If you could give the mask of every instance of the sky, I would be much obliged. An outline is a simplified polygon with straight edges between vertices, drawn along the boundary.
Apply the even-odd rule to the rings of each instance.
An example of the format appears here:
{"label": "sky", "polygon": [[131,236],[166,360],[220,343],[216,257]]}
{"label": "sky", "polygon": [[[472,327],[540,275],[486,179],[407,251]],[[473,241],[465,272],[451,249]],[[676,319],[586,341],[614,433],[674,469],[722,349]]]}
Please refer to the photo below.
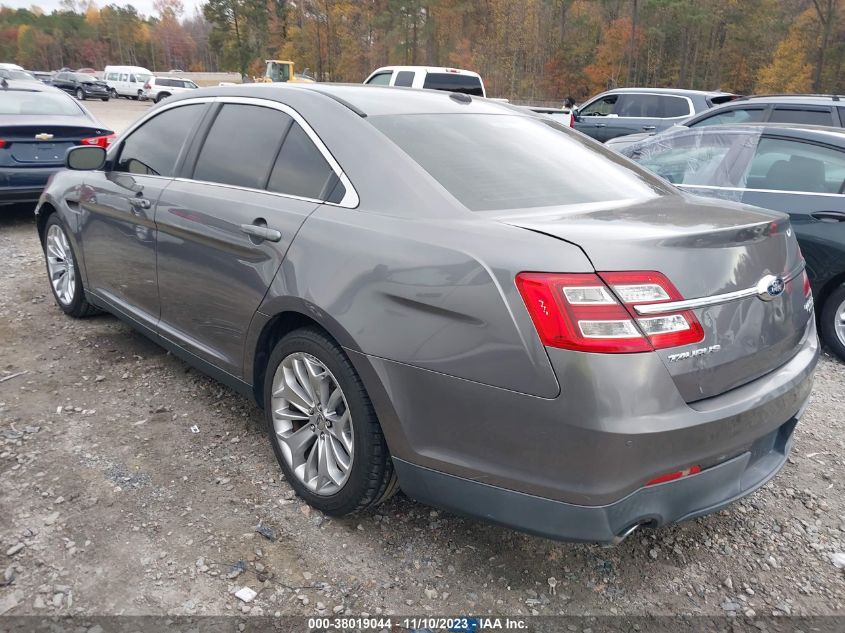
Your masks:
{"label": "sky", "polygon": [[[55,10],[62,8],[62,0],[0,0],[0,5],[15,8],[29,8],[34,5],[39,7],[46,13],[50,13]],[[136,0],[132,1],[118,0],[102,0],[94,3],[100,7],[110,4],[116,4],[120,6],[133,5],[139,13],[148,16],[156,14],[154,7],[154,0]],[[185,10],[182,17],[186,17],[193,14],[196,7],[201,4],[201,0],[182,0]],[[77,2],[77,5],[87,6],[87,2]]]}

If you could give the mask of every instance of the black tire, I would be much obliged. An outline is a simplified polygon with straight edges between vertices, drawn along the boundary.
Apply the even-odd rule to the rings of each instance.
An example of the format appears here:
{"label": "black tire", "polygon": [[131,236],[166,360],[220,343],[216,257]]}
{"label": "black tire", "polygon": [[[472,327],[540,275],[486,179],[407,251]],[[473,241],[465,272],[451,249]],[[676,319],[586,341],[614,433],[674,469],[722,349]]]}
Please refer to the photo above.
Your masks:
{"label": "black tire", "polygon": [[170,96],[170,94],[168,93],[159,93],[155,98],[153,102],[158,103],[162,100]]}
{"label": "black tire", "polygon": [[827,345],[841,360],[845,361],[845,343],[836,331],[836,324],[845,309],[845,282],[828,295],[821,309],[820,324],[821,338]]}
{"label": "black tire", "polygon": [[110,97],[113,99],[117,99],[119,96],[117,92],[114,88],[111,88],[109,91]]}
{"label": "black tire", "polygon": [[84,91],[80,88],[78,88],[75,93],[78,100],[83,101],[85,100],[85,95]]}
{"label": "black tire", "polygon": [[[304,328],[288,333],[276,346],[269,359],[264,382],[264,402],[265,420],[274,452],[286,478],[300,498],[319,511],[332,516],[343,516],[367,510],[393,495],[398,489],[395,473],[386,442],[371,402],[360,378],[343,350],[322,331],[316,328]],[[348,478],[341,488],[331,496],[319,495],[309,489],[292,471],[283,455],[273,426],[272,403],[273,380],[277,369],[285,358],[296,352],[303,352],[316,358],[328,368],[335,378],[345,397],[353,422],[354,455]]]}
{"label": "black tire", "polygon": [[[83,318],[101,312],[86,300],[80,271],[78,263],[78,257],[68,238],[68,246],[72,254],[75,279],[75,289],[70,300],[65,302],[61,300],[50,278],[49,264],[47,267],[48,281],[55,300],[60,309],[67,314],[75,318]],[[43,245],[45,256],[45,263],[47,263],[47,241],[51,226],[56,226],[62,231],[67,239],[67,230],[56,214],[52,213],[48,218],[44,228]]]}
{"label": "black tire", "polygon": [[108,102],[109,101],[109,97],[102,97],[101,100],[105,102]]}

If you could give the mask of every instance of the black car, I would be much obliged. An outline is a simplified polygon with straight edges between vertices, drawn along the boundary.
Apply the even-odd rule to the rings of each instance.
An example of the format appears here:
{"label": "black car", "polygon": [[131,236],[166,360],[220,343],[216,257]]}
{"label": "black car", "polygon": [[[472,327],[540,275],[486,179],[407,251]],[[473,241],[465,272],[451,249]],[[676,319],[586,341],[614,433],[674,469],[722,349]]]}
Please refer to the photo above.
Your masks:
{"label": "black car", "polygon": [[[752,123],[778,123],[840,127],[845,127],[845,101],[834,95],[794,95],[763,95],[748,97],[742,97],[689,118],[677,124],[689,128],[705,126]],[[608,142],[608,147],[620,152],[627,146],[654,135],[655,131],[618,137]]]}
{"label": "black car", "polygon": [[78,100],[83,100],[87,98],[97,98],[105,101],[109,101],[109,89],[107,83],[98,79],[92,75],[75,72],[60,72],[52,79],[52,85],[71,94],[75,95]]}
{"label": "black car", "polygon": [[837,128],[780,124],[747,124],[734,126],[701,126],[693,129],[682,127],[647,139],[622,150],[624,154],[690,193],[741,202],[788,213],[806,261],[822,338],[839,357],[845,360],[845,131]]}
{"label": "black car", "polygon": [[619,88],[602,93],[594,97],[575,110],[575,129],[603,142],[619,136],[645,132],[660,131],[687,119],[691,116],[735,99],[738,95],[723,92],[657,88]]}
{"label": "black car", "polygon": [[107,148],[114,134],[97,121],[81,104],[57,89],[32,80],[22,81],[0,79],[0,199],[0,204],[37,201],[50,175],[63,168],[66,150],[77,145],[97,145]]}

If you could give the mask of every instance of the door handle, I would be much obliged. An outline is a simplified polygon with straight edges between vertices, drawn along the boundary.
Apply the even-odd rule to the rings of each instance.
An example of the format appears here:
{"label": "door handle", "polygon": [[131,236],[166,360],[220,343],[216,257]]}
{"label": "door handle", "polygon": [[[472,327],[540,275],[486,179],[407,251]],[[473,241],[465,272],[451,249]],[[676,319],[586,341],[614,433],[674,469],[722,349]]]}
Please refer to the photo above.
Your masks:
{"label": "door handle", "polygon": [[242,232],[260,240],[264,240],[274,242],[279,242],[282,238],[281,232],[277,230],[253,224],[241,224],[240,227]]}
{"label": "door handle", "polygon": [[129,200],[131,206],[137,209],[142,209],[146,210],[151,208],[151,204],[150,200],[143,198],[130,198]]}
{"label": "door handle", "polygon": [[602,123],[597,123],[596,122],[595,127],[606,127],[606,124]]}
{"label": "door handle", "polygon": [[652,125],[650,126],[643,126],[642,129],[644,131],[651,131],[656,129],[656,126]]}
{"label": "door handle", "polygon": [[821,221],[828,222],[845,222],[845,212],[835,211],[819,211],[809,214],[814,218]]}

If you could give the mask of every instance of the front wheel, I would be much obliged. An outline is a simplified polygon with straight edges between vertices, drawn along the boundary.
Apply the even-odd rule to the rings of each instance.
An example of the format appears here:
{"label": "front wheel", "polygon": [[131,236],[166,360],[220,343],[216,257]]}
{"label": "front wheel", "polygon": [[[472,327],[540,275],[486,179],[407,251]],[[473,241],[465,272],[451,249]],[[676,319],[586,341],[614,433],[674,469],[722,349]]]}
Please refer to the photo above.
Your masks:
{"label": "front wheel", "polygon": [[845,361],[845,282],[828,296],[821,310],[820,323],[821,336],[824,341],[839,358]]}
{"label": "front wheel", "polygon": [[118,95],[117,91],[113,88],[112,87],[109,91],[110,97],[113,99],[117,99],[119,95]]}
{"label": "front wheel", "polygon": [[396,478],[386,443],[372,405],[360,378],[343,350],[317,328],[305,328],[290,333],[279,342],[269,359],[264,386],[265,418],[275,454],[288,481],[300,497],[313,507],[328,515],[341,516],[367,509],[388,498],[397,490]]}
{"label": "front wheel", "polygon": [[85,100],[85,96],[84,91],[80,88],[79,87],[76,91],[76,98],[81,101]]}
{"label": "front wheel", "polygon": [[95,314],[98,310],[90,305],[85,298],[79,267],[64,226],[55,213],[48,218],[46,225],[43,244],[48,274],[54,298],[59,307],[68,315],[79,318]]}

